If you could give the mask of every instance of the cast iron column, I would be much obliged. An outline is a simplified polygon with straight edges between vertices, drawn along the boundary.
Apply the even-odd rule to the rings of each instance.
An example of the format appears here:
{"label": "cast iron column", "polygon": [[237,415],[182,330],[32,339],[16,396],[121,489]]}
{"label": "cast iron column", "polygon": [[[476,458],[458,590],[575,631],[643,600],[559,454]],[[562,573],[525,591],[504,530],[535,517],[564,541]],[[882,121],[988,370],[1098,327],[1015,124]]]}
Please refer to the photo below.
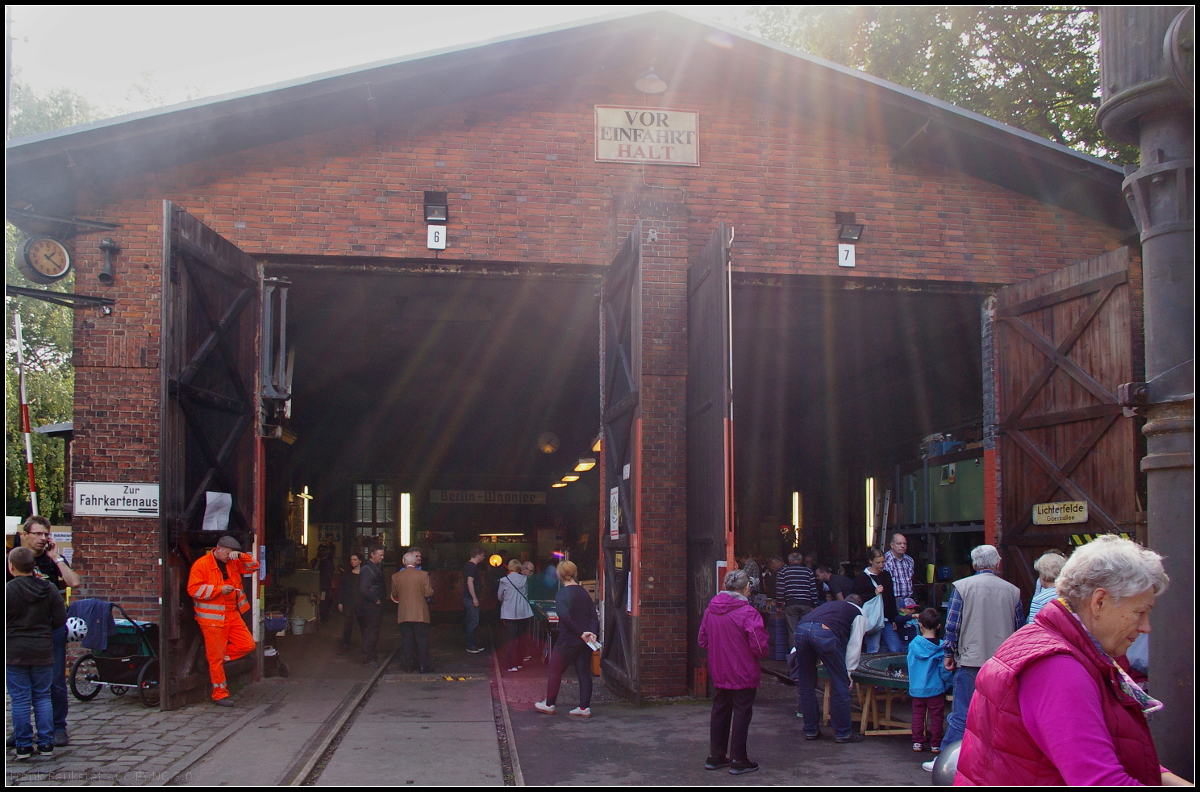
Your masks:
{"label": "cast iron column", "polygon": [[1194,422],[1194,7],[1140,7],[1102,7],[1100,11],[1102,104],[1097,118],[1109,136],[1140,146],[1140,168],[1128,167],[1123,189],[1140,232],[1143,255],[1146,381],[1122,386],[1122,402],[1146,416],[1147,454],[1140,464],[1148,479],[1148,546],[1165,556],[1171,587],[1155,604],[1150,641],[1150,691],[1167,706],[1151,718],[1151,726],[1162,765],[1193,780],[1194,742]]}

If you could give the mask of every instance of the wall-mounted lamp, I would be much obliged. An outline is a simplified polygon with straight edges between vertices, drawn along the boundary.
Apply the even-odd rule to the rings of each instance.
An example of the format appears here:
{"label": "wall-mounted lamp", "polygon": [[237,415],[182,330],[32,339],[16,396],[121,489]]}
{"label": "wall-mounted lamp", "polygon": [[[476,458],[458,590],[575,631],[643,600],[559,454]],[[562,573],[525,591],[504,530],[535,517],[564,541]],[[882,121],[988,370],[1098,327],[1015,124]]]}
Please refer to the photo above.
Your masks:
{"label": "wall-mounted lamp", "polygon": [[97,277],[106,286],[114,284],[115,279],[115,274],[113,262],[113,257],[120,252],[120,248],[111,237],[105,237],[99,242],[99,247],[104,253],[104,263],[100,272]]}
{"label": "wall-mounted lamp", "polygon": [[574,472],[585,472],[590,470],[595,467],[597,461],[593,458],[580,458],[574,468]]}
{"label": "wall-mounted lamp", "polygon": [[561,481],[559,482],[554,483],[550,486],[553,488],[562,488],[567,486],[567,483]]}
{"label": "wall-mounted lamp", "polygon": [[572,474],[568,475],[565,475],[562,479],[563,482],[571,482],[578,481],[581,477],[577,475]]}
{"label": "wall-mounted lamp", "polygon": [[664,92],[668,86],[667,82],[656,73],[655,68],[655,61],[652,60],[649,69],[641,74],[634,83],[635,88],[644,93],[651,94],[656,94]]}
{"label": "wall-mounted lamp", "polygon": [[838,238],[839,242],[852,243],[859,241],[865,229],[865,225],[857,222],[856,213],[852,212],[835,212],[835,224],[840,226],[838,234]]}
{"label": "wall-mounted lamp", "polygon": [[865,228],[865,224],[845,224],[840,227],[838,237],[839,241],[852,243],[859,241]]}
{"label": "wall-mounted lamp", "polygon": [[601,449],[601,443],[603,434],[601,433],[595,438],[590,450],[594,453],[598,453]]}
{"label": "wall-mounted lamp", "polygon": [[424,191],[424,219],[428,222],[448,222],[448,206],[447,193],[442,192]]}

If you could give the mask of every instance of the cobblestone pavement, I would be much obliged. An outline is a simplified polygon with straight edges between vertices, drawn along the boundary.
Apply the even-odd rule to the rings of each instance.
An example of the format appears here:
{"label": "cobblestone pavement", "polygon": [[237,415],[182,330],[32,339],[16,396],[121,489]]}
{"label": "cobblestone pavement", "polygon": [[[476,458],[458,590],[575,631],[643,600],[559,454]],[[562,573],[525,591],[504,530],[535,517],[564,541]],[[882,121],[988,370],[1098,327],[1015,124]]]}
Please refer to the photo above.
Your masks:
{"label": "cobblestone pavement", "polygon": [[[6,752],[5,785],[37,784],[90,785],[161,785],[173,781],[187,783],[187,768],[243,723],[245,719],[286,695],[290,682],[275,678],[249,685],[236,694],[237,707],[228,710],[207,703],[188,706],[172,712],[163,712],[145,707],[134,690],[119,698],[105,689],[93,701],[81,702],[71,697],[69,718],[71,745],[56,749],[54,757],[37,757],[19,762],[13,760],[11,748]],[[11,736],[10,701],[5,697],[5,737]]]}

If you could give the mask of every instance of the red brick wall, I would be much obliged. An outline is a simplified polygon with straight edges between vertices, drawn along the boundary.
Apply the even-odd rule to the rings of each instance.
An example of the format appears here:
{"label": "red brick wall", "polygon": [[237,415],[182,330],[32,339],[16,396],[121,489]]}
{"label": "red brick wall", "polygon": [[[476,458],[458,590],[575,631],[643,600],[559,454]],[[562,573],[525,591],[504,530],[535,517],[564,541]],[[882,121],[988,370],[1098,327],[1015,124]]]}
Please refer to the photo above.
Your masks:
{"label": "red brick wall", "polygon": [[626,234],[638,217],[644,218],[642,228],[643,257],[641,391],[639,410],[641,429],[640,501],[636,563],[638,671],[643,697],[679,696],[687,693],[687,622],[686,595],[688,587],[686,539],[686,428],[687,308],[688,226],[683,204],[660,201],[647,189],[640,196],[624,204],[617,222],[619,233]]}
{"label": "red brick wall", "polygon": [[[102,185],[79,185],[78,214],[120,224],[116,285],[105,290],[94,279],[103,257],[89,242],[79,245],[78,282],[118,300],[112,317],[91,309],[76,312],[76,420],[73,479],[157,481],[159,292],[162,199],[173,200],[250,253],[428,259],[421,191],[446,190],[450,201],[449,246],[439,258],[454,261],[497,261],[605,266],[637,216],[662,235],[646,245],[642,530],[640,540],[641,674],[648,691],[667,696],[683,691],[686,617],[683,375],[686,362],[685,272],[689,251],[699,251],[720,219],[736,227],[735,268],[778,273],[1010,283],[1117,246],[1114,230],[948,169],[893,164],[887,147],[798,118],[762,121],[762,113],[744,97],[717,101],[706,95],[674,96],[671,105],[700,111],[701,167],[653,167],[593,162],[593,104],[642,105],[644,96],[597,81],[551,86],[425,111],[379,127],[354,126]],[[75,543],[88,594],[146,606],[158,601],[158,565],[153,521],[75,519]],[[834,211],[854,211],[867,227],[853,271],[837,268]]]}

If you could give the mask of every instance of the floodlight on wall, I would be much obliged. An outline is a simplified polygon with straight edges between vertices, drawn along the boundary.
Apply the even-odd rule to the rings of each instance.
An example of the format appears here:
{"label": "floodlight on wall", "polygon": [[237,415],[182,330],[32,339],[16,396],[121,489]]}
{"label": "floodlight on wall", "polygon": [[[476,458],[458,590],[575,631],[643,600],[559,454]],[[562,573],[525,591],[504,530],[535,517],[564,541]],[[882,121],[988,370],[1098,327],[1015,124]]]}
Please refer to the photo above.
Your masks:
{"label": "floodlight on wall", "polygon": [[598,454],[601,449],[602,433],[597,435],[591,447],[591,451]]}
{"label": "floodlight on wall", "polygon": [[581,477],[577,475],[571,474],[563,476],[562,481],[565,482],[571,482],[578,481]]}
{"label": "floodlight on wall", "polygon": [[567,483],[565,482],[560,481],[555,483],[550,486],[553,488],[562,488],[567,486]]}
{"label": "floodlight on wall", "polygon": [[856,213],[852,212],[840,212],[835,212],[835,224],[839,226],[838,238],[839,242],[848,243],[853,243],[859,241],[865,229],[865,225],[857,222]]}
{"label": "floodlight on wall", "polygon": [[859,241],[865,229],[865,224],[843,224],[840,228],[838,235],[839,242],[855,243]]}
{"label": "floodlight on wall", "polygon": [[574,468],[574,472],[586,472],[595,467],[597,461],[593,458],[580,458]]}
{"label": "floodlight on wall", "polygon": [[448,222],[448,206],[447,193],[442,192],[424,191],[424,219],[428,222]]}
{"label": "floodlight on wall", "polygon": [[641,74],[634,83],[635,88],[644,93],[651,94],[656,94],[664,92],[668,86],[667,82],[656,73],[655,68],[655,61],[652,60],[649,69]]}

